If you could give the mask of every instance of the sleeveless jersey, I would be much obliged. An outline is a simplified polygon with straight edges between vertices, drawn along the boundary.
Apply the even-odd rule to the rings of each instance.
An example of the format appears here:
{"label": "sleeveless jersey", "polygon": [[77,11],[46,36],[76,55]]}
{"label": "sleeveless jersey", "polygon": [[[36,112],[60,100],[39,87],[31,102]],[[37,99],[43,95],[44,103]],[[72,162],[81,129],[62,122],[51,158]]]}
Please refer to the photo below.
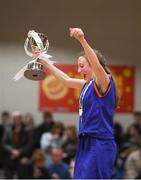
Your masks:
{"label": "sleeveless jersey", "polygon": [[81,91],[80,98],[80,107],[79,128],[79,135],[82,134],[92,134],[96,136],[97,137],[99,137],[107,139],[113,139],[113,118],[115,110],[115,86],[112,77],[108,77],[110,78],[110,81],[107,90],[103,96],[101,96],[96,85],[95,80],[90,81],[89,83],[84,85]]}

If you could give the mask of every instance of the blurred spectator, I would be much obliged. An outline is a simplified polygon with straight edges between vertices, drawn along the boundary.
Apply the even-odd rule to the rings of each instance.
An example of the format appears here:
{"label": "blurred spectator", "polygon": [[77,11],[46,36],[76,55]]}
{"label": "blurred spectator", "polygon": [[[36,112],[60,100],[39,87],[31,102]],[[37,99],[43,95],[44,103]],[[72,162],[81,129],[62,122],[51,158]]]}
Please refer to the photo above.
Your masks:
{"label": "blurred spectator", "polygon": [[69,171],[68,167],[69,168],[67,164],[63,163],[62,160],[63,152],[61,148],[53,148],[51,151],[52,163],[48,166],[49,176],[50,179],[69,179]]}
{"label": "blurred spectator", "polygon": [[32,154],[33,150],[34,152],[35,146],[34,141],[35,143],[34,136],[35,132],[34,119],[32,115],[33,114],[27,113],[24,118],[23,120],[24,126],[25,124],[25,129],[28,133],[30,137],[30,138],[32,141],[33,147],[31,149],[31,153],[29,154]]}
{"label": "blurred spectator", "polygon": [[125,140],[125,136],[122,125],[120,123],[116,122],[115,124],[114,122],[114,134],[115,140],[117,144],[118,150],[120,153],[120,148],[121,150],[123,144]]}
{"label": "blurred spectator", "polygon": [[23,121],[27,130],[32,131],[34,128],[34,119],[32,115],[33,114],[27,113],[25,116]]}
{"label": "blurred spectator", "polygon": [[114,168],[113,169],[112,175],[111,179],[122,179],[123,175],[124,169],[125,160],[123,159],[119,159],[121,158],[117,156],[117,157]]}
{"label": "blurred spectator", "polygon": [[42,149],[46,152],[47,156],[47,164],[51,163],[52,161],[50,154],[51,149],[55,147],[59,147],[61,148],[64,141],[64,127],[62,123],[60,122],[56,122],[53,126],[52,130],[50,131],[52,132],[43,133],[42,137],[41,138],[41,149]]}
{"label": "blurred spectator", "polygon": [[136,124],[132,124],[128,127],[126,135],[126,142],[129,142],[131,144],[138,144],[139,142],[139,145],[141,140],[140,139],[140,135],[141,135],[139,130],[139,126]]}
{"label": "blurred spectator", "polygon": [[24,159],[21,160],[21,163],[20,168],[18,172],[18,177],[21,179],[47,179],[49,178],[47,168],[45,168],[46,155],[45,154],[42,150],[38,149],[34,151],[32,158],[32,159],[30,162],[29,160],[24,158]]}
{"label": "blurred spectator", "polygon": [[[129,167],[130,161],[131,163],[130,159],[130,155],[135,151],[138,150],[141,146],[141,137],[139,131],[139,126],[136,124],[132,124],[128,127],[127,132],[125,135],[124,142],[120,148],[120,152],[119,150],[118,155],[115,166],[112,178],[115,179],[121,179],[123,176],[125,170],[125,166],[128,167]],[[126,173],[129,174],[129,172]],[[128,159],[129,157],[129,161]]]}
{"label": "blurred spectator", "polygon": [[5,152],[3,147],[2,146],[2,141],[5,131],[9,128],[10,124],[10,113],[7,111],[3,111],[1,115],[1,119],[0,130],[0,169],[2,169],[4,164]]}
{"label": "blurred spectator", "polygon": [[64,127],[62,123],[60,122],[56,122],[53,126],[51,132],[43,133],[41,137],[41,148],[46,151],[49,152],[50,149],[54,147],[62,147],[62,145],[64,141],[64,136],[63,138],[64,131]]}
{"label": "blurred spectator", "polygon": [[3,141],[3,146],[7,153],[6,157],[5,162],[4,172],[5,178],[10,178],[12,179],[17,171],[19,166],[19,162],[22,157],[24,156],[28,156],[32,145],[32,142],[30,136],[29,136],[27,131],[26,131],[22,121],[22,116],[20,112],[17,111],[13,113],[13,124],[9,130],[5,133]]}
{"label": "blurred spectator", "polygon": [[120,158],[124,159],[125,160],[131,152],[139,148],[141,143],[141,136],[139,132],[139,126],[136,125],[136,124],[132,124],[128,127],[127,132],[125,137],[125,141],[122,147],[120,154],[119,153]]}
{"label": "blurred spectator", "polygon": [[134,119],[134,123],[140,126],[141,128],[141,112],[140,111],[136,111],[136,113],[135,111],[133,115]]}
{"label": "blurred spectator", "polygon": [[133,151],[127,158],[125,163],[124,174],[123,178],[128,179],[137,179],[141,177],[141,149],[140,149]]}
{"label": "blurred spectator", "polygon": [[73,179],[74,169],[75,162],[73,158],[72,160],[71,158],[69,166],[69,170],[70,178]]}
{"label": "blurred spectator", "polygon": [[3,111],[5,112],[2,112],[1,116],[2,126],[6,128],[9,126],[10,122],[10,113],[7,111]]}
{"label": "blurred spectator", "polygon": [[68,164],[69,164],[71,159],[74,158],[76,152],[77,144],[77,134],[76,127],[73,125],[69,125],[71,126],[66,127],[66,139],[62,147],[64,152],[63,161],[67,163]]}
{"label": "blurred spectator", "polygon": [[35,146],[36,148],[40,148],[40,143],[42,134],[46,132],[51,132],[51,130],[54,124],[53,116],[51,112],[44,112],[43,115],[43,120],[42,124],[38,126],[35,130],[35,137],[34,135],[35,139]]}
{"label": "blurred spectator", "polygon": [[7,130],[9,128],[10,124],[10,113],[8,111],[4,111],[3,113],[2,111],[1,118],[0,131],[0,146],[2,141],[2,140],[5,130]]}

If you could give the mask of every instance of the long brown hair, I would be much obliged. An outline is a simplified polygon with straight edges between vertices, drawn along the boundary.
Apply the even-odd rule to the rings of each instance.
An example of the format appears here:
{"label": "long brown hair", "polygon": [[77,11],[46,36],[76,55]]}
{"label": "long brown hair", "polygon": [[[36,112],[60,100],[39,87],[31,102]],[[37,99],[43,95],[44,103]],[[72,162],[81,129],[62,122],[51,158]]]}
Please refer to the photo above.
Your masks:
{"label": "long brown hair", "polygon": [[[111,71],[106,64],[106,59],[105,58],[99,50],[94,49],[94,51],[101,65],[105,71],[106,73],[111,75],[114,82],[115,88],[115,93],[116,91],[115,97],[116,101],[115,106],[117,109],[119,106],[119,104],[120,98],[117,86],[117,83],[115,78]],[[84,52],[82,52],[81,51],[80,56],[85,56]]]}

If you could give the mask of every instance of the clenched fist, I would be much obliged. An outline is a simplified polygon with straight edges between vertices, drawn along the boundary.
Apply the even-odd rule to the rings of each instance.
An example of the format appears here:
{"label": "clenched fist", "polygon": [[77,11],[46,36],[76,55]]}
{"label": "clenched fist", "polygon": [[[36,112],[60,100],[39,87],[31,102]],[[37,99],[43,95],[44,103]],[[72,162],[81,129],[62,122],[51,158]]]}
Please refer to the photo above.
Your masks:
{"label": "clenched fist", "polygon": [[84,31],[83,33],[82,29],[78,28],[69,28],[70,32],[70,37],[74,37],[76,40],[80,41],[84,39]]}

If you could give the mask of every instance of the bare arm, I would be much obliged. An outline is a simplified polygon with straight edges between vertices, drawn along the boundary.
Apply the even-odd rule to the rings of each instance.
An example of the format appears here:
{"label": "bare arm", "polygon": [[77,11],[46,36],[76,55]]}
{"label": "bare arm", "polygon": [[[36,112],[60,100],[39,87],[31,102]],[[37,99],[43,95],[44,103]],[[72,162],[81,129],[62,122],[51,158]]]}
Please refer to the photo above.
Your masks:
{"label": "bare arm", "polygon": [[70,88],[77,88],[81,89],[85,82],[85,80],[73,78],[70,77],[65,73],[56,67],[48,61],[40,60],[41,63],[45,65],[45,68],[46,66],[48,70],[59,80],[65,85]]}
{"label": "bare arm", "polygon": [[84,35],[83,31],[79,28],[70,28],[70,36],[73,37],[79,41],[83,48],[86,56],[93,70],[96,77],[96,82],[99,87],[100,87],[103,92],[105,92],[107,88],[109,82],[109,78],[107,74],[99,62],[99,61],[94,51],[90,46],[86,40],[84,36]]}

